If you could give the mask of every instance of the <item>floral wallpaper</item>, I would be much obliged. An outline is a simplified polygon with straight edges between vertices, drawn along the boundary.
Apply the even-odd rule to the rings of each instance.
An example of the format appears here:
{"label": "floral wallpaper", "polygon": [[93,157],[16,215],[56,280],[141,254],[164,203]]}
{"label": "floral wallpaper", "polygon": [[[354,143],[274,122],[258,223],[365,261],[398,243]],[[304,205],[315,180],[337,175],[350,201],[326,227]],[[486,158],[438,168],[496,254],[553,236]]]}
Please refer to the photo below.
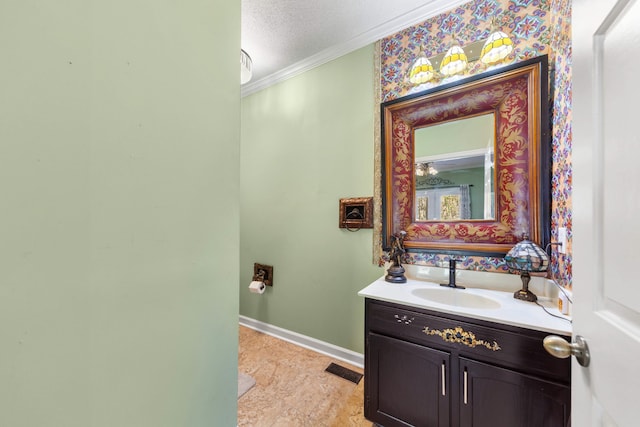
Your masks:
{"label": "floral wallpaper", "polygon": [[571,0],[553,0],[551,8],[551,23],[553,30],[551,42],[551,63],[555,65],[553,70],[552,117],[552,174],[551,241],[557,241],[558,227],[567,227],[568,249],[567,254],[559,254],[556,249],[552,247],[551,268],[551,276],[560,284],[567,287],[572,287],[572,202],[571,198],[572,190],[572,80],[571,17]]}
{"label": "floral wallpaper", "polygon": [[[380,42],[380,98],[383,103],[408,94],[428,89],[450,81],[437,78],[430,82],[414,87],[407,82],[408,69],[422,48],[429,57],[445,52],[455,38],[462,46],[487,38],[492,30],[492,21],[512,38],[514,50],[507,59],[507,63],[517,62],[537,56],[548,54],[550,67],[550,107],[552,111],[552,211],[551,215],[552,241],[557,241],[558,227],[567,227],[569,242],[567,255],[558,254],[555,247],[549,248],[552,254],[550,276],[563,286],[571,287],[571,48],[571,0],[473,0],[456,8],[384,38]],[[487,271],[508,272],[502,258],[469,256],[465,257],[457,256],[460,268]],[[438,265],[442,261],[448,260],[449,255],[420,253],[409,253],[406,258],[407,263]],[[480,61],[471,63],[463,78],[487,71],[487,66]],[[388,254],[382,254],[381,262],[388,261]]]}

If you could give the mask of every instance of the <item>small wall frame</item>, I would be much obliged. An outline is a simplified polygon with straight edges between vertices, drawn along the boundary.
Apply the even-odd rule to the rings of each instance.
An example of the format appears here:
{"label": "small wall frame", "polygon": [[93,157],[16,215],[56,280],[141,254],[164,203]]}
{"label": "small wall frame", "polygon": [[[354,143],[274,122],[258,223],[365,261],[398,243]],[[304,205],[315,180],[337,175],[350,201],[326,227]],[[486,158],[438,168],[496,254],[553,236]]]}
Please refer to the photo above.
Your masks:
{"label": "small wall frame", "polygon": [[340,199],[339,208],[339,228],[345,228],[351,231],[356,231],[362,228],[373,228],[373,197],[361,197],[359,198],[344,198]]}

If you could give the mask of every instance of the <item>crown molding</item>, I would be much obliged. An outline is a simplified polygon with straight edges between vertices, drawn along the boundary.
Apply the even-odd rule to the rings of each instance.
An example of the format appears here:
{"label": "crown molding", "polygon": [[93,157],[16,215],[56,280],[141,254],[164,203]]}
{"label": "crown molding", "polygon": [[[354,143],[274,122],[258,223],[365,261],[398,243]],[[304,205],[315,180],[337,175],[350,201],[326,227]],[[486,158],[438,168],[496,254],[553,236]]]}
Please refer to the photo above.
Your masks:
{"label": "crown molding", "polygon": [[244,97],[303,73],[326,63],[377,41],[389,35],[400,31],[410,26],[414,25],[469,1],[469,0],[433,0],[410,12],[388,21],[368,31],[345,42],[331,47],[265,77],[241,86],[241,96]]}

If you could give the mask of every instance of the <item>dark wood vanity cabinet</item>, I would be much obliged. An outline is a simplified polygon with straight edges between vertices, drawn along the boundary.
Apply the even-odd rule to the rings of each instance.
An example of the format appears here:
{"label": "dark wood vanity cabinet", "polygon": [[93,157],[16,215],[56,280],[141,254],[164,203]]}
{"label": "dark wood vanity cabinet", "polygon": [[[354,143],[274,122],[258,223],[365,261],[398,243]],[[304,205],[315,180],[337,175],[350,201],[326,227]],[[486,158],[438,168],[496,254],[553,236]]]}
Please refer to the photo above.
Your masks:
{"label": "dark wood vanity cabinet", "polygon": [[365,396],[365,417],[380,426],[459,427],[508,427],[533,426],[555,427],[568,425],[570,412],[570,359],[556,359],[546,353],[542,346],[542,340],[547,333],[520,328],[368,299],[366,303]]}
{"label": "dark wood vanity cabinet", "polygon": [[[368,336],[369,344],[370,362],[373,374],[365,380],[368,409],[366,414],[369,419],[386,426],[405,425],[449,427],[450,404],[447,381],[442,384],[442,371],[450,367],[450,353],[415,344],[394,338],[371,332]],[[369,417],[369,409],[374,410],[374,415]]]}
{"label": "dark wood vanity cabinet", "polygon": [[[570,403],[570,385],[546,380],[464,358],[460,358],[460,374],[463,384],[463,397],[459,412],[461,426],[487,427],[504,426],[567,426]],[[467,385],[464,390],[465,376]]]}

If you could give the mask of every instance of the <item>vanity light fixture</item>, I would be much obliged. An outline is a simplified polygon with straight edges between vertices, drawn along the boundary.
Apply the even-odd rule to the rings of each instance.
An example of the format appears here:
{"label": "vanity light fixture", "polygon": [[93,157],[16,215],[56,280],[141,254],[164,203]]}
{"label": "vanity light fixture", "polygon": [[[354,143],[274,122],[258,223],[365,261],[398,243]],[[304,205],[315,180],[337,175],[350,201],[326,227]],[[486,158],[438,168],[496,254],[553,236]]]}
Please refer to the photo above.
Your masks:
{"label": "vanity light fixture", "polygon": [[416,175],[420,176],[433,175],[431,176],[436,175],[438,174],[438,170],[430,163],[417,163],[415,167]]}
{"label": "vanity light fixture", "polygon": [[546,272],[549,264],[549,259],[546,252],[539,246],[532,241],[528,240],[528,236],[524,235],[522,241],[518,242],[507,254],[505,257],[506,264],[512,271],[520,271],[523,287],[514,293],[514,298],[526,301],[533,302],[537,301],[537,296],[529,291],[528,286],[530,279],[530,272]]}
{"label": "vanity light fixture", "polygon": [[480,56],[481,61],[486,64],[495,64],[501,61],[509,55],[513,50],[513,43],[507,34],[501,31],[497,26],[494,18],[492,22],[492,32],[486,41],[482,49]]}
{"label": "vanity light fixture", "polygon": [[465,52],[459,44],[455,40],[454,43],[449,49],[446,53],[440,65],[440,71],[443,75],[448,76],[452,76],[461,72],[465,70],[467,66],[468,62],[467,56]]}
{"label": "vanity light fixture", "polygon": [[510,37],[499,28],[494,17],[491,24],[491,33],[485,41],[479,40],[470,43],[463,47],[457,42],[454,34],[454,41],[451,46],[446,52],[427,57],[422,47],[418,55],[409,70],[408,79],[411,84],[418,85],[425,83],[433,79],[437,73],[433,70],[437,68],[444,77],[449,77],[462,72],[466,69],[468,64],[479,60],[489,66],[497,64],[509,56],[514,51],[514,44]]}
{"label": "vanity light fixture", "polygon": [[409,80],[411,83],[416,85],[428,82],[433,78],[435,74],[433,66],[422,48],[420,48],[420,52],[417,58],[414,62],[410,69],[409,76]]}
{"label": "vanity light fixture", "polygon": [[247,53],[247,52],[241,49],[240,61],[241,65],[241,84],[244,84],[250,81],[252,77],[252,61],[251,57]]}

